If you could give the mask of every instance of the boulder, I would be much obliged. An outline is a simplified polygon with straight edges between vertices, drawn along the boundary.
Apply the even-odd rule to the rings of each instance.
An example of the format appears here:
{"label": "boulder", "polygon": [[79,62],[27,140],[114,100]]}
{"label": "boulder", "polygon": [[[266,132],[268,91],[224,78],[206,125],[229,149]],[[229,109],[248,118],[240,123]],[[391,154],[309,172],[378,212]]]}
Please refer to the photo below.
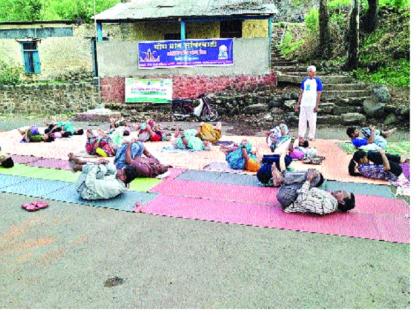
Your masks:
{"label": "boulder", "polygon": [[341,123],[341,118],[340,116],[328,115],[319,115],[317,118],[317,124],[323,124],[336,125]]}
{"label": "boulder", "polygon": [[347,113],[350,113],[355,111],[355,107],[351,106],[336,106],[333,110],[333,114],[335,115],[339,115]]}
{"label": "boulder", "polygon": [[269,107],[267,104],[263,104],[260,103],[256,104],[250,105],[244,108],[244,112],[247,114],[255,114],[263,112],[265,112],[269,111]]}
{"label": "boulder", "polygon": [[343,124],[346,125],[364,125],[366,121],[366,117],[362,114],[358,113],[346,113],[341,115],[341,119]]}
{"label": "boulder", "polygon": [[399,112],[399,110],[397,106],[393,104],[385,104],[385,108],[384,106],[385,113],[395,113]]}
{"label": "boulder", "polygon": [[380,86],[374,87],[372,90],[373,95],[376,100],[381,103],[387,103],[391,100],[391,96],[389,90],[386,86],[382,85]]}
{"label": "boulder", "polygon": [[270,108],[277,107],[281,107],[283,103],[282,99],[278,97],[275,97],[269,101],[268,105]]}
{"label": "boulder", "polygon": [[280,108],[278,107],[275,107],[271,108],[271,113],[274,114],[280,114],[284,111]]}
{"label": "boulder", "polygon": [[263,120],[266,121],[270,122],[274,121],[274,120],[273,116],[269,113],[265,115],[264,114]]}
{"label": "boulder", "polygon": [[321,103],[319,109],[319,114],[332,114],[334,111],[336,107],[334,103]]}
{"label": "boulder", "polygon": [[294,108],[297,103],[297,101],[295,100],[285,100],[283,106],[284,104],[284,108],[288,110],[294,110]]}
{"label": "boulder", "polygon": [[363,109],[367,116],[373,118],[379,118],[384,116],[385,110],[385,105],[386,104],[377,102],[375,99],[371,98],[372,99],[366,99],[363,103]]}
{"label": "boulder", "polygon": [[392,114],[387,115],[384,121],[384,125],[386,125],[387,126],[396,124],[398,121],[398,119],[394,113],[390,113]]}

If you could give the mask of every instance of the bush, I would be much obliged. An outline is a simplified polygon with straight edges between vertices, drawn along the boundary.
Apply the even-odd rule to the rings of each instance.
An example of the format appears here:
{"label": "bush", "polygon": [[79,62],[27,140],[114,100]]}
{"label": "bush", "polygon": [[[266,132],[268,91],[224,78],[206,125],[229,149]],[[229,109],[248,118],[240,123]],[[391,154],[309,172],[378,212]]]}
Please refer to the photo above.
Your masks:
{"label": "bush", "polygon": [[21,77],[20,77],[22,72],[21,68],[17,66],[8,65],[8,64],[2,61],[0,61],[0,84],[9,85],[13,85],[17,84],[21,81]]}
{"label": "bush", "polygon": [[389,85],[395,87],[409,87],[410,83],[410,62],[404,59],[396,61],[389,65],[380,68],[376,71],[370,72],[366,69],[358,69],[354,72],[354,76],[359,80],[372,83]]}

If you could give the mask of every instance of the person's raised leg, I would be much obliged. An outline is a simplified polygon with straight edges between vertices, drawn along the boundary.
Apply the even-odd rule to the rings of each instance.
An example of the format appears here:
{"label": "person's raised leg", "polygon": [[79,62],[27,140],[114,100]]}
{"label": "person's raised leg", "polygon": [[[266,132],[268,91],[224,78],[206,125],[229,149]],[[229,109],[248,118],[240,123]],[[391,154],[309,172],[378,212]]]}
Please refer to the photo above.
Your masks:
{"label": "person's raised leg", "polygon": [[398,129],[396,128],[392,128],[392,129],[385,131],[381,131],[381,135],[385,138],[387,138],[393,134]]}

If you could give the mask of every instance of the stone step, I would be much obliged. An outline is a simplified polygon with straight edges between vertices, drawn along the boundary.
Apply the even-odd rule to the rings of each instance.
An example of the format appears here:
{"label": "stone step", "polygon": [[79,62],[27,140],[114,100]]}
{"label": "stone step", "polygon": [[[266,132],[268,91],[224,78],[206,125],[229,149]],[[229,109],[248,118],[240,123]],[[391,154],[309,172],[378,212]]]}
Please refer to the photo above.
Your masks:
{"label": "stone step", "polygon": [[[324,84],[336,84],[347,83],[351,83],[353,82],[352,78],[347,76],[341,75],[330,75],[326,76],[320,76]],[[277,82],[279,83],[283,83],[300,84],[304,76],[290,75],[277,72]]]}
{"label": "stone step", "polygon": [[370,96],[370,92],[366,90],[332,90],[328,91],[325,91],[322,95],[322,100],[328,101],[330,100],[334,100],[338,98],[342,98],[353,97],[353,98],[358,97],[366,97]]}
{"label": "stone step", "polygon": [[[324,90],[362,90],[367,89],[368,86],[366,84],[360,83],[340,83],[336,84],[323,84]],[[322,76],[321,79],[322,81]]]}

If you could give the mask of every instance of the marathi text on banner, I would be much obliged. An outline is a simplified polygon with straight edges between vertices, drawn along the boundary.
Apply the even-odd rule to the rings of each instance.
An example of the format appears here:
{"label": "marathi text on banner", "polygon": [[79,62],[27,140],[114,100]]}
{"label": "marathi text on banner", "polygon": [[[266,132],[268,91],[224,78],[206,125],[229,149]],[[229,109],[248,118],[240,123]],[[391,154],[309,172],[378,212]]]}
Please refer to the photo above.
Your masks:
{"label": "marathi text on banner", "polygon": [[164,41],[155,41],[139,42],[138,47],[138,65],[140,69],[164,68],[173,67],[204,66],[227,66],[233,64],[233,39],[202,39],[204,40]]}

